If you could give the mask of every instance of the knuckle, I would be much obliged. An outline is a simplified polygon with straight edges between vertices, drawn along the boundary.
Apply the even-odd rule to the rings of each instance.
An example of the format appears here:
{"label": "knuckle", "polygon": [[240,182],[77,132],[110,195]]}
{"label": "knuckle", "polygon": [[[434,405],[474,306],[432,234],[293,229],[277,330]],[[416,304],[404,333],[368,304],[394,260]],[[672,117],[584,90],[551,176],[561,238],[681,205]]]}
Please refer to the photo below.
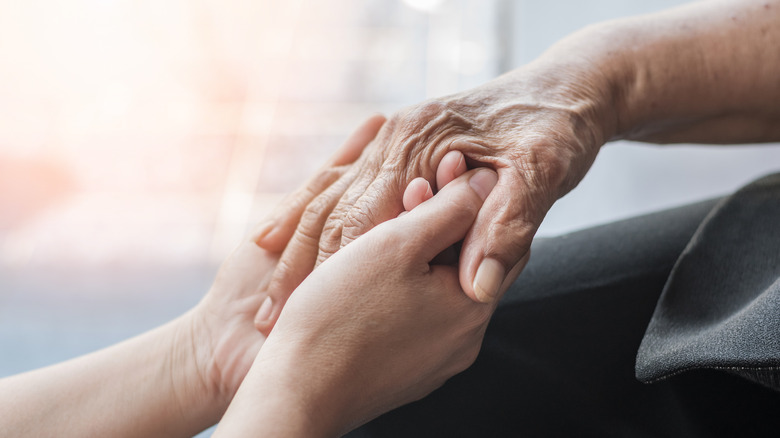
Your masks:
{"label": "knuckle", "polygon": [[350,242],[380,224],[398,215],[403,209],[400,193],[394,188],[394,184],[380,175],[345,212],[342,216],[342,246]]}
{"label": "knuckle", "polygon": [[435,117],[450,110],[449,106],[444,100],[435,98],[423,102],[415,106],[411,114],[413,117],[418,118],[430,119]]}
{"label": "knuckle", "polygon": [[547,202],[552,202],[562,196],[574,187],[579,179],[573,165],[576,160],[575,153],[569,149],[560,145],[563,140],[548,139],[536,144],[522,155],[518,163],[519,175],[527,189],[544,197]]}
{"label": "knuckle", "polygon": [[375,225],[373,215],[368,211],[362,208],[356,206],[348,211],[344,218],[342,242],[342,246],[344,246],[343,239],[348,239],[348,243],[355,239],[369,230]]}
{"label": "knuckle", "polygon": [[315,234],[319,235],[323,225],[322,210],[319,206],[310,203],[303,212],[297,231],[312,235]]}
{"label": "knuckle", "polygon": [[330,208],[334,201],[334,197],[330,196],[330,194],[326,192],[314,198],[307,206],[304,212],[304,217],[308,222],[315,223],[321,223],[324,219],[326,215],[330,213]]}
{"label": "knuckle", "polygon": [[394,164],[398,173],[408,181],[419,175],[431,179],[439,161],[454,138],[466,136],[476,126],[475,122],[464,115],[457,107],[447,100],[439,99],[432,99],[407,108],[396,114],[392,118],[392,136],[388,153],[390,163]]}
{"label": "knuckle", "polygon": [[404,111],[398,111],[400,112],[393,113],[382,128],[384,134],[386,135],[390,133],[395,132],[398,128],[398,127],[404,123],[405,115]]}
{"label": "knuckle", "polygon": [[337,250],[341,244],[342,234],[342,224],[340,219],[336,218],[331,215],[327,220],[322,230],[319,242],[320,251],[318,258],[318,263],[320,263],[329,257]]}
{"label": "knuckle", "polygon": [[315,232],[314,230],[299,226],[295,233],[293,237],[293,244],[299,248],[309,248],[307,249],[317,248],[319,240],[319,233]]}
{"label": "knuckle", "polygon": [[323,228],[325,216],[325,212],[326,201],[320,196],[310,203],[305,209],[300,222],[296,230],[295,237],[299,242],[310,246],[314,246],[318,245]]}
{"label": "knuckle", "polygon": [[527,252],[530,246],[537,228],[533,222],[523,218],[513,218],[510,220],[500,219],[493,223],[489,228],[489,237],[487,247],[487,254],[502,254],[514,257],[518,259]]}

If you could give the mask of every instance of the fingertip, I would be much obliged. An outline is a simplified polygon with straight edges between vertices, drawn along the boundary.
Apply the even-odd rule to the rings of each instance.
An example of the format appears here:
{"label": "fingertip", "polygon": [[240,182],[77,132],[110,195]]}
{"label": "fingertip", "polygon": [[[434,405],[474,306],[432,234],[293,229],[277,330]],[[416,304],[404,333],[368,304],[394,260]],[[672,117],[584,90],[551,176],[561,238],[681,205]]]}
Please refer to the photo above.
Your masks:
{"label": "fingertip", "polygon": [[[484,201],[478,190],[490,190],[490,176],[481,176],[476,180],[477,190],[473,188],[469,181],[480,173],[495,174],[492,170],[475,169],[461,176],[460,178],[432,197],[431,201],[413,211],[404,222],[410,225],[410,236],[425,247],[422,254],[428,257],[428,262],[448,247],[463,239],[467,234],[477,216]],[[412,202],[404,202],[405,207],[411,206]],[[414,190],[422,191],[418,187]]]}
{"label": "fingertip", "polygon": [[278,225],[272,223],[258,233],[254,239],[253,239],[257,246],[272,252],[281,252],[287,244],[288,239],[284,239]]}
{"label": "fingertip", "polygon": [[277,310],[277,303],[271,296],[267,296],[263,301],[255,315],[253,323],[256,329],[265,335],[268,336],[275,323],[276,316],[279,312]]}
{"label": "fingertip", "polygon": [[475,292],[473,288],[473,281],[464,281],[461,277],[461,287],[466,296],[470,299],[476,303],[482,304],[482,301],[477,297]]}
{"label": "fingertip", "polygon": [[482,303],[491,303],[496,300],[500,289],[505,280],[506,270],[503,264],[499,261],[490,257],[486,257],[480,263],[475,274],[472,286],[476,299]]}
{"label": "fingertip", "polygon": [[469,170],[468,169],[465,157],[463,153],[459,151],[455,151],[458,153],[458,160],[453,173],[453,178],[457,178]]}
{"label": "fingertip", "polygon": [[274,300],[268,295],[263,301],[257,312],[254,320],[256,325],[261,324],[270,319],[273,310]]}
{"label": "fingertip", "polygon": [[411,181],[404,192],[402,200],[405,211],[411,211],[425,201],[433,197],[432,189],[430,183],[425,178],[419,177]]}
{"label": "fingertip", "polygon": [[381,113],[377,112],[373,114],[368,118],[367,123],[370,123],[374,125],[383,125],[387,120],[386,116]]}
{"label": "fingertip", "polygon": [[432,198],[433,196],[432,188],[429,182],[426,179],[426,190],[423,196],[423,202],[424,202]]}
{"label": "fingertip", "polygon": [[287,246],[294,233],[297,226],[297,222],[293,223],[290,217],[282,220],[270,220],[259,227],[259,231],[254,234],[253,240],[257,246],[273,253],[281,253]]}
{"label": "fingertip", "polygon": [[490,169],[484,168],[477,171],[469,180],[469,184],[472,188],[480,197],[484,201],[498,182],[498,176],[496,172]]}
{"label": "fingertip", "polygon": [[527,249],[518,256],[506,251],[495,252],[487,248],[493,245],[484,246],[485,239],[475,237],[473,228],[463,243],[461,250],[459,262],[459,274],[461,286],[468,297],[476,302],[483,303],[496,303],[516,279],[525,267],[530,257],[531,250]]}
{"label": "fingertip", "polygon": [[440,190],[455,179],[460,176],[468,170],[467,167],[464,155],[460,151],[452,150],[445,155],[440,162],[436,174],[437,189]]}
{"label": "fingertip", "polygon": [[337,150],[331,158],[330,165],[337,166],[353,163],[358,159],[367,145],[373,141],[386,121],[385,115],[377,113],[364,120],[358,127],[345,141]]}
{"label": "fingertip", "polygon": [[250,238],[249,240],[253,241],[258,244],[263,239],[271,232],[276,225],[276,220],[268,219],[261,222],[254,226],[253,231],[249,234]]}
{"label": "fingertip", "polygon": [[367,137],[369,142],[375,138],[388,119],[382,113],[374,113],[365,120],[362,124],[360,128],[364,137]]}

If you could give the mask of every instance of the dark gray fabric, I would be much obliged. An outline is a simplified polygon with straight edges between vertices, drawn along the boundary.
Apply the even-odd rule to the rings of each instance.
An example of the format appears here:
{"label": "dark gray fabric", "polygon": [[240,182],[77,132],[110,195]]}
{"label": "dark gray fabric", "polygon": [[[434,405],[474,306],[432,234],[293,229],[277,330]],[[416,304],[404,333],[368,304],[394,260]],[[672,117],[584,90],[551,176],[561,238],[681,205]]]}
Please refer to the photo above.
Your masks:
{"label": "dark gray fabric", "polygon": [[780,173],[758,180],[720,202],[704,220],[677,261],[662,294],[638,351],[636,366],[636,378],[646,382],[656,381],[693,369],[706,368],[723,369],[780,391]]}
{"label": "dark gray fabric", "polygon": [[535,242],[528,266],[503,298],[488,327],[482,349],[474,365],[425,398],[385,414],[348,435],[352,437],[682,437],[776,437],[780,428],[780,394],[749,381],[722,371],[697,370],[650,385],[639,382],[634,375],[637,351],[663,288],[680,254],[717,202],[706,202],[635,218]]}
{"label": "dark gray fabric", "polygon": [[[777,370],[771,368],[778,336],[777,280],[778,262],[777,192],[778,176],[759,181],[727,199],[700,203],[534,242],[530,263],[499,304],[487,330],[482,349],[474,365],[425,398],[385,414],[351,433],[350,437],[697,437],[776,437],[780,428],[780,393],[749,380],[755,380],[776,388]],[[656,377],[680,374],[649,385],[637,381],[635,371]],[[636,353],[644,339],[638,361]]]}

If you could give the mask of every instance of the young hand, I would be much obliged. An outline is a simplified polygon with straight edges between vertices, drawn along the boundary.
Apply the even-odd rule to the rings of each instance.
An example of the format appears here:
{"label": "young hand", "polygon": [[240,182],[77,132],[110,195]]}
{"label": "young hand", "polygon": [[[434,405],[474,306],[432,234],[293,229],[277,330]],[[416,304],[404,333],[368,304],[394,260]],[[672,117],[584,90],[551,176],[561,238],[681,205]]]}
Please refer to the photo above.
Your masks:
{"label": "young hand", "polygon": [[[273,299],[268,288],[272,274],[277,269],[280,255],[284,250],[302,211],[296,200],[301,199],[301,194],[296,194],[281,203],[274,214],[295,221],[288,226],[276,219],[261,223],[239,246],[221,266],[214,283],[209,292],[190,314],[192,341],[196,348],[196,360],[204,389],[208,395],[216,396],[224,411],[240,384],[265,340],[265,334],[258,331],[254,322],[257,317],[278,313],[284,301]],[[360,155],[384,123],[384,117],[376,115],[367,119],[334,154],[308,184],[313,184],[317,181],[324,185],[338,178]],[[267,235],[271,235],[271,251],[259,247],[256,242]],[[301,259],[299,263],[306,265],[308,261]],[[268,224],[277,225],[269,229]]]}
{"label": "young hand", "polygon": [[293,293],[218,429],[218,434],[261,433],[277,436],[325,436],[339,434],[395,407],[423,397],[472,363],[478,353],[487,323],[495,305],[474,302],[461,289],[456,267],[431,262],[443,251],[465,237],[482,204],[497,180],[496,172],[478,168],[459,177],[434,196],[407,214],[379,225],[321,264]]}

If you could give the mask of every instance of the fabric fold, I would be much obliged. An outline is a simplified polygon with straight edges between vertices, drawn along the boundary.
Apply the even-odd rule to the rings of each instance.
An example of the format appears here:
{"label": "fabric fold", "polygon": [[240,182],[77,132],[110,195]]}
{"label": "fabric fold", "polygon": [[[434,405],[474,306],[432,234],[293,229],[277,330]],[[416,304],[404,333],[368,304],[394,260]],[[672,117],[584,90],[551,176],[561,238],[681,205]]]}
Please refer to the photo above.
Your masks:
{"label": "fabric fold", "polygon": [[654,382],[693,369],[722,369],[780,391],[780,173],[759,179],[721,201],[703,221],[673,268],[637,353],[635,372],[641,382]]}

